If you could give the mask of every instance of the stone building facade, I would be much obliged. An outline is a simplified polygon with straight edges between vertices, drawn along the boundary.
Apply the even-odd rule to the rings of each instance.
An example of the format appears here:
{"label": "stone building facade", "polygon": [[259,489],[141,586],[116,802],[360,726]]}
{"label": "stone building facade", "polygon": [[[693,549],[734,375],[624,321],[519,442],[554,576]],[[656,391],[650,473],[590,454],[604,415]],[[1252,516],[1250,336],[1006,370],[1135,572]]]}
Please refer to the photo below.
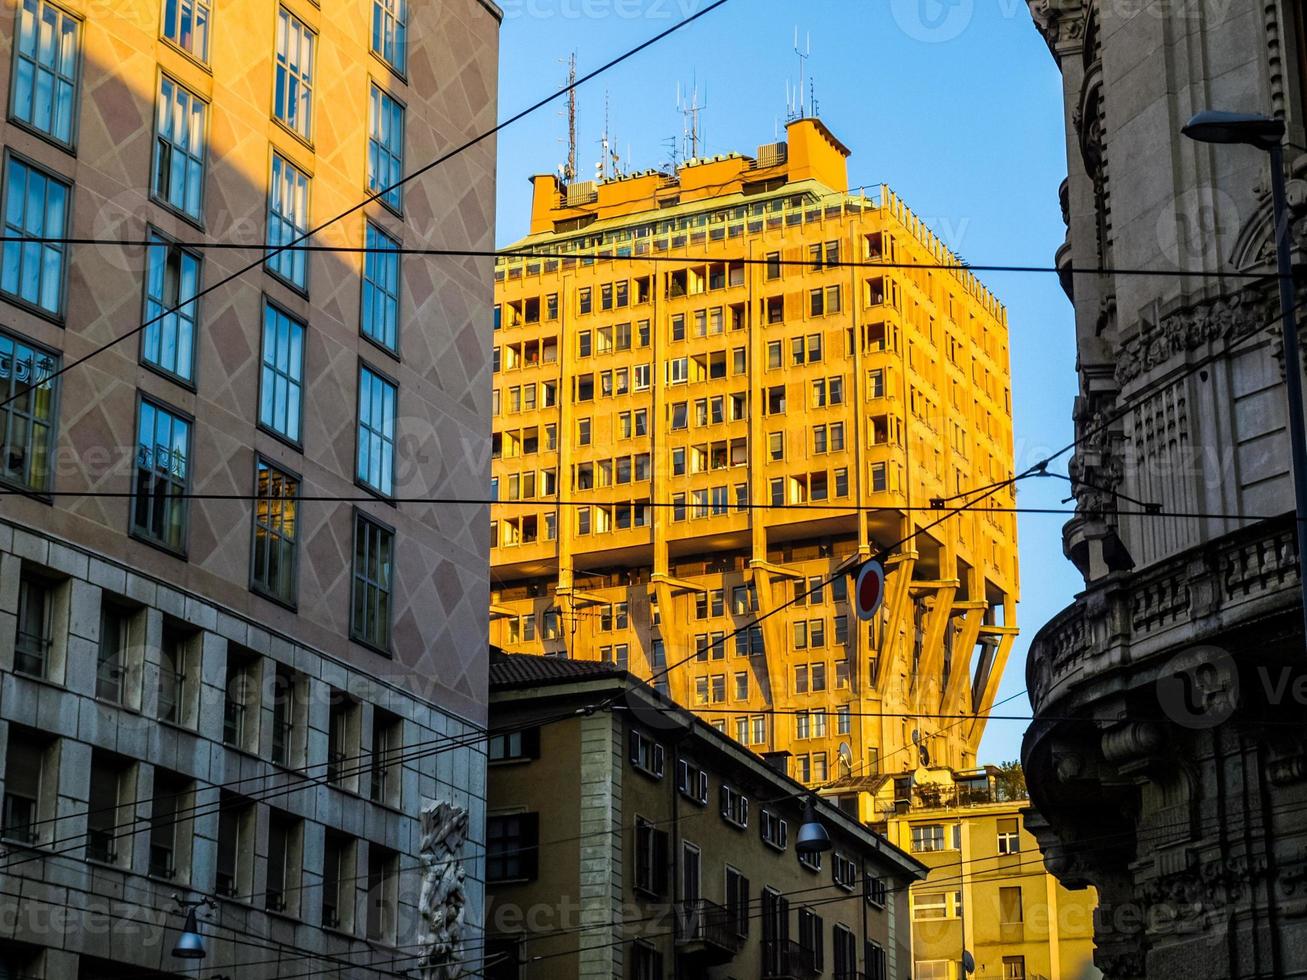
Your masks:
{"label": "stone building facade", "polygon": [[513,732],[490,740],[486,859],[488,980],[570,977],[598,980],[743,977],[848,980],[902,980],[915,975],[910,961],[909,888],[927,872],[922,864],[828,799],[811,796],[815,814],[831,839],[831,850],[811,856],[797,851],[807,792],[801,783],[614,664],[494,652],[489,670],[493,727]]}
{"label": "stone building facade", "polygon": [[[1257,276],[1275,271],[1267,154],[1251,148],[1192,143],[1179,132],[1194,113],[1207,108],[1273,114],[1287,121],[1289,143],[1305,147],[1305,40],[1302,5],[1290,2],[1125,4],[1094,0],[1029,0],[1030,11],[1061,70],[1065,90],[1068,178],[1060,193],[1069,236],[1056,257],[1075,315],[1080,387],[1074,413],[1079,443],[1070,467],[1079,506],[1064,532],[1065,553],[1084,575],[1085,591],[1037,634],[1027,663],[1028,688],[1036,716],[1022,750],[1034,808],[1025,816],[1053,873],[1070,887],[1097,887],[1096,962],[1109,978],[1299,977],[1307,975],[1307,763],[1301,688],[1304,649],[1275,281]],[[1307,158],[1287,151],[1300,243]]]}
{"label": "stone building facade", "polygon": [[[479,963],[484,750],[475,737],[486,722],[487,510],[420,504],[427,497],[482,498],[489,479],[491,261],[439,261],[388,250],[431,243],[486,252],[493,247],[494,147],[489,141],[361,208],[361,201],[495,122],[499,10],[489,2],[254,0],[10,0],[0,12],[4,236],[0,284],[0,784],[2,801],[0,976],[56,978],[173,975],[181,903],[201,902],[205,976],[385,975],[419,967],[440,910],[464,915],[464,957]],[[446,843],[462,856],[462,892],[421,887],[448,857]],[[312,239],[329,250],[263,253],[353,208]],[[444,802],[447,834],[424,833],[423,806]]]}
{"label": "stone building facade", "polygon": [[1097,980],[1101,975],[1092,964],[1092,926],[1096,897],[1092,888],[1069,891],[1046,871],[1035,840],[1021,825],[1021,811],[1028,805],[1022,782],[1012,770],[987,766],[964,772],[925,767],[909,775],[886,777],[875,794],[876,824],[890,842],[913,855],[930,869],[925,879],[911,886],[913,980],[966,980],[961,950],[966,949],[975,961],[975,976],[1008,980]]}

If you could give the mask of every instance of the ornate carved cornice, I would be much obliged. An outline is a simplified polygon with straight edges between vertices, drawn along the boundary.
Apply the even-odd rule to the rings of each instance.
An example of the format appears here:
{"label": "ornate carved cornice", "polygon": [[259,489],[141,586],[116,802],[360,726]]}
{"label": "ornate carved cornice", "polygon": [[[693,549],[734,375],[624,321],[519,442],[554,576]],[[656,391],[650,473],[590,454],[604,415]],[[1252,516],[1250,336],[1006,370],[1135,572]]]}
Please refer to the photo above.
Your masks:
{"label": "ornate carved cornice", "polygon": [[[1225,630],[1235,629],[1242,615],[1264,615],[1267,602],[1296,601],[1297,561],[1291,520],[1264,521],[1181,553],[1138,572],[1116,572],[1080,596],[1077,601],[1044,626],[1035,637],[1027,663],[1026,680],[1037,716],[1066,695],[1071,684],[1079,686],[1093,681],[1096,669],[1110,670],[1126,662],[1137,664],[1141,648],[1155,647],[1157,635],[1192,624],[1196,615],[1220,622]],[[1190,628],[1179,645],[1205,641]]]}
{"label": "ornate carved cornice", "polygon": [[1256,291],[1248,290],[1175,311],[1162,317],[1155,323],[1144,322],[1138,335],[1122,342],[1120,349],[1115,376],[1118,385],[1123,387],[1144,373],[1179,356],[1211,343],[1230,343],[1265,326],[1270,320],[1268,297]]}
{"label": "ornate carved cornice", "polygon": [[1048,45],[1055,58],[1059,57],[1058,48],[1063,45],[1080,40],[1084,34],[1086,17],[1085,0],[1027,0],[1033,21]]}

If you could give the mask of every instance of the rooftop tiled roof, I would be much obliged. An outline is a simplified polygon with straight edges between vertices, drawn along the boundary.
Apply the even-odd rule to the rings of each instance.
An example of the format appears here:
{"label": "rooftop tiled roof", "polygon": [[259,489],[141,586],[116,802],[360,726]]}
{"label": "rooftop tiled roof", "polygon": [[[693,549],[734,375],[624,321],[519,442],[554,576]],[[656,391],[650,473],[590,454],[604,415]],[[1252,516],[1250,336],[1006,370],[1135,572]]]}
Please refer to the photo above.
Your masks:
{"label": "rooftop tiled roof", "polygon": [[565,658],[518,654],[508,654],[492,648],[490,656],[489,681],[491,689],[573,681],[608,679],[625,679],[627,672],[613,665],[600,662],[573,660]]}

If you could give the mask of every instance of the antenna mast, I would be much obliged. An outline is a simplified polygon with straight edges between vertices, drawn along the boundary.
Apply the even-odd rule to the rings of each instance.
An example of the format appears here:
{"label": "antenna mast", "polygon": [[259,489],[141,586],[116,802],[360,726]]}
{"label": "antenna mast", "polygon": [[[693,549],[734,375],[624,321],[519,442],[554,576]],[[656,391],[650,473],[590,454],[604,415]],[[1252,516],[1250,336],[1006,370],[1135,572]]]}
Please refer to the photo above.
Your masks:
{"label": "antenna mast", "polygon": [[799,27],[796,25],[794,33],[794,51],[799,61],[799,77],[797,86],[788,101],[788,117],[790,121],[807,117],[808,111],[805,102],[805,87],[806,63],[811,55],[811,40],[810,31],[806,36],[804,47],[800,47]]}
{"label": "antenna mast", "polygon": [[577,176],[577,124],[576,75],[577,63],[576,54],[574,50],[570,55],[568,61],[568,86],[569,84],[567,111],[568,127],[568,154],[566,163],[563,169],[563,179],[565,183],[571,183]]}
{"label": "antenna mast", "polygon": [[595,167],[596,180],[607,181],[610,176],[620,176],[619,169],[619,158],[614,149],[615,141],[610,132],[610,111],[609,94],[606,89],[605,94],[604,127],[600,142],[600,158]]}
{"label": "antenna mast", "polygon": [[694,81],[688,101],[682,94],[681,83],[677,84],[677,106],[684,118],[683,133],[683,153],[686,159],[698,159],[703,141],[701,126],[701,112],[707,109],[706,94],[704,104],[700,103],[697,81]]}

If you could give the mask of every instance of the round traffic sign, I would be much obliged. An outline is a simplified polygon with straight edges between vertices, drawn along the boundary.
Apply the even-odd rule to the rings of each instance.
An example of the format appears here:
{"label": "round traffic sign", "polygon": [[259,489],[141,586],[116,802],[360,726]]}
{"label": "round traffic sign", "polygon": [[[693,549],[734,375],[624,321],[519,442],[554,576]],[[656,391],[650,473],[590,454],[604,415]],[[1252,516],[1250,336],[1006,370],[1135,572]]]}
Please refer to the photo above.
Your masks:
{"label": "round traffic sign", "polygon": [[867,621],[872,619],[879,610],[884,598],[885,572],[881,563],[873,559],[866,562],[858,574],[854,591],[856,613],[861,620]]}

